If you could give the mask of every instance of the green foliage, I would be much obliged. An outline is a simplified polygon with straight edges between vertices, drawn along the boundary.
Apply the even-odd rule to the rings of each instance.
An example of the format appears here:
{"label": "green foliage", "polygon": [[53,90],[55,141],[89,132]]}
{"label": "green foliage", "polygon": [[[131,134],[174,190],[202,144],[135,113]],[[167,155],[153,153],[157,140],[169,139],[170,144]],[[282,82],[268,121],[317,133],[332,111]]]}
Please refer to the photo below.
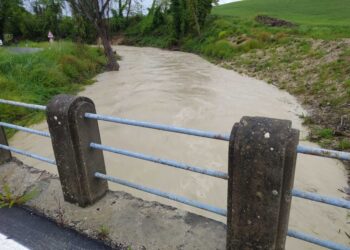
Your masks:
{"label": "green foliage", "polygon": [[223,39],[216,42],[215,43],[206,45],[203,50],[204,54],[205,54],[208,56],[220,59],[229,59],[233,54],[234,53],[235,49],[228,41]]}
{"label": "green foliage", "polygon": [[178,40],[184,36],[190,34],[195,34],[199,35],[208,15],[209,15],[212,8],[213,0],[171,0],[170,12],[172,17],[173,32],[174,38]]}
{"label": "green foliage", "polygon": [[4,184],[0,190],[0,208],[2,208],[6,207],[10,208],[16,205],[21,205],[33,199],[34,198],[38,195],[38,191],[35,189],[32,190],[23,194],[23,195],[14,195],[10,188],[7,184]]}
{"label": "green foliage", "polygon": [[105,239],[109,236],[110,232],[110,229],[105,225],[101,225],[98,231],[98,237],[101,239]]}
{"label": "green foliage", "polygon": [[317,134],[320,138],[329,139],[333,137],[333,130],[329,128],[323,128],[325,129],[321,129],[317,131]]}
{"label": "green foliage", "polygon": [[[40,43],[39,46],[46,47],[43,51],[30,54],[14,54],[9,52],[5,49],[0,49],[0,98],[32,103],[45,104],[49,101],[52,96],[62,93],[74,93],[81,89],[83,85],[90,83],[88,79],[100,72],[105,64],[105,59],[101,50],[83,45],[77,45],[67,42],[57,42],[52,45],[48,43]],[[34,123],[43,118],[43,113],[13,106],[1,105],[0,110],[0,120],[22,125]],[[11,135],[14,131],[9,131]]]}
{"label": "green foliage", "polygon": [[339,143],[338,147],[339,147],[340,150],[349,150],[350,148],[350,140],[348,139],[342,139]]}
{"label": "green foliage", "polygon": [[96,41],[96,32],[93,24],[81,16],[77,17],[63,16],[62,14],[63,0],[41,0],[33,1],[31,4],[33,11],[31,12],[27,11],[23,6],[22,1],[18,0],[0,0],[0,39],[5,34],[9,34],[12,38],[9,43],[24,39],[28,39],[34,41],[48,41],[47,35],[50,30],[54,35],[56,40],[63,38],[78,41],[84,41],[90,43]]}

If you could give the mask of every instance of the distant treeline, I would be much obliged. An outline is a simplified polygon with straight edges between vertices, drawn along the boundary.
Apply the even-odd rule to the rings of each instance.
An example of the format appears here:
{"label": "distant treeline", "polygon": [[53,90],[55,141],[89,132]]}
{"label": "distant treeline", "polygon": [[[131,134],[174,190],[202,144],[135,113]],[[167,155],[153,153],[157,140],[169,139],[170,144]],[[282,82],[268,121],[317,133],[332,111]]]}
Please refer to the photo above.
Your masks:
{"label": "distant treeline", "polygon": [[[53,33],[56,39],[65,39],[90,43],[94,43],[97,37],[97,33],[93,24],[83,16],[76,16],[65,15],[62,13],[70,13],[68,1],[62,0],[34,0],[30,1],[16,0],[0,0],[0,39],[8,43],[15,43],[20,40],[45,41],[50,30]],[[115,34],[119,32],[124,31],[129,27],[139,23],[139,32],[146,33],[161,26],[166,27],[168,32],[174,43],[182,37],[190,33],[199,34],[207,16],[211,11],[214,1],[212,0],[154,0],[153,4],[147,11],[145,16],[140,6],[142,3],[138,0],[116,0],[111,2],[108,14],[109,34]]]}

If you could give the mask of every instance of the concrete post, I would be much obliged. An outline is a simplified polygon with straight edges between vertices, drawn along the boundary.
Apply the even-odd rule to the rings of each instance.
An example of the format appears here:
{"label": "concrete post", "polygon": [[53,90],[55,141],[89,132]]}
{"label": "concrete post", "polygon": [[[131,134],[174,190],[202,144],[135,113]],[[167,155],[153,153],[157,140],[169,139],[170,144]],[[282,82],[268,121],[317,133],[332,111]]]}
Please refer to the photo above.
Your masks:
{"label": "concrete post", "polygon": [[94,104],[90,99],[83,97],[78,97],[67,95],[57,95],[49,103],[47,107],[47,119],[60,179],[65,200],[72,203],[77,203],[82,207],[92,204],[99,199],[104,196],[108,189],[108,185],[106,181],[98,179],[93,176],[95,172],[105,173],[105,165],[102,151],[90,149],[90,142],[101,143],[100,135],[97,121],[84,118],[85,112],[96,113]]}
{"label": "concrete post", "polygon": [[[12,158],[11,153],[10,151],[6,150],[0,149],[0,164],[1,164],[11,159]],[[8,146],[8,144],[5,132],[3,127],[0,126],[0,144]]]}
{"label": "concrete post", "polygon": [[291,193],[294,177],[296,158],[296,149],[299,139],[299,131],[291,128],[291,121],[256,117],[243,117],[240,122],[235,124],[232,130],[229,148],[229,165],[227,235],[227,250],[254,250],[259,249],[280,250],[285,248],[285,240],[288,227],[289,213],[291,202]]}

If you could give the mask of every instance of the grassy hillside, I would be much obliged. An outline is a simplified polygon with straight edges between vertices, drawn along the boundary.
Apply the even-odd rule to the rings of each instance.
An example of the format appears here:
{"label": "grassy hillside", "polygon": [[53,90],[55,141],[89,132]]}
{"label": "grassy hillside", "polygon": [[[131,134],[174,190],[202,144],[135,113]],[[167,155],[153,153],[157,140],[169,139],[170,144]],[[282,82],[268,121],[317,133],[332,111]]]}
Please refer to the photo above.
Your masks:
{"label": "grassy hillside", "polygon": [[[77,45],[69,42],[57,42],[52,45],[47,43],[33,44],[29,46],[42,47],[42,51],[30,54],[14,54],[5,49],[0,49],[0,98],[31,103],[42,104],[46,104],[54,95],[62,93],[74,93],[81,89],[83,85],[91,83],[89,79],[102,70],[105,63],[103,52],[96,48],[81,45]],[[35,111],[28,109],[5,105],[0,104],[0,120],[21,125],[27,125],[38,121],[43,118],[42,112]],[[14,132],[7,130],[11,134]]]}
{"label": "grassy hillside", "polygon": [[311,0],[244,0],[242,1],[225,4],[214,8],[212,14],[231,16],[248,17],[253,18],[258,14],[262,14],[288,20],[300,24],[323,25],[329,25],[348,26],[350,23],[350,0],[319,0],[315,1]]}
{"label": "grassy hillside", "polygon": [[320,0],[316,1],[308,0],[244,0],[238,2],[230,3],[218,6],[213,9],[212,14],[222,16],[239,17],[245,19],[253,19],[258,15],[266,15],[290,21],[299,25],[299,30],[314,37],[318,37],[326,39],[337,37],[350,37],[350,0]]}

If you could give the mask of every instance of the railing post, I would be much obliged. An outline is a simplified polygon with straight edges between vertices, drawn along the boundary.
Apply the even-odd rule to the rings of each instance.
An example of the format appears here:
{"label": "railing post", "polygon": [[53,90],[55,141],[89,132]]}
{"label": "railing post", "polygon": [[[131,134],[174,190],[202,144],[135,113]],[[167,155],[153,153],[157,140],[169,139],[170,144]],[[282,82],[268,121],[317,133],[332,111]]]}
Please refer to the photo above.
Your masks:
{"label": "railing post", "polygon": [[289,213],[291,201],[291,193],[294,177],[296,158],[296,149],[299,139],[299,131],[291,128],[291,121],[258,117],[243,117],[240,122],[235,124],[232,130],[229,146],[229,163],[227,233],[227,250],[253,250],[260,249],[279,250],[285,248],[285,241],[288,227]]}
{"label": "railing post", "polygon": [[[11,152],[7,150],[0,149],[0,164],[1,164],[11,159],[12,157]],[[3,127],[0,126],[0,144],[8,146],[8,144],[5,132]]]}
{"label": "railing post", "polygon": [[92,204],[100,198],[104,196],[108,189],[107,181],[98,179],[93,176],[95,172],[105,173],[105,165],[102,151],[90,149],[90,142],[101,143],[100,135],[97,120],[87,119],[84,116],[85,112],[96,113],[94,104],[90,99],[83,97],[78,97],[67,95],[57,95],[49,103],[47,107],[47,119],[60,179],[65,201],[73,203],[77,203],[82,207]]}

